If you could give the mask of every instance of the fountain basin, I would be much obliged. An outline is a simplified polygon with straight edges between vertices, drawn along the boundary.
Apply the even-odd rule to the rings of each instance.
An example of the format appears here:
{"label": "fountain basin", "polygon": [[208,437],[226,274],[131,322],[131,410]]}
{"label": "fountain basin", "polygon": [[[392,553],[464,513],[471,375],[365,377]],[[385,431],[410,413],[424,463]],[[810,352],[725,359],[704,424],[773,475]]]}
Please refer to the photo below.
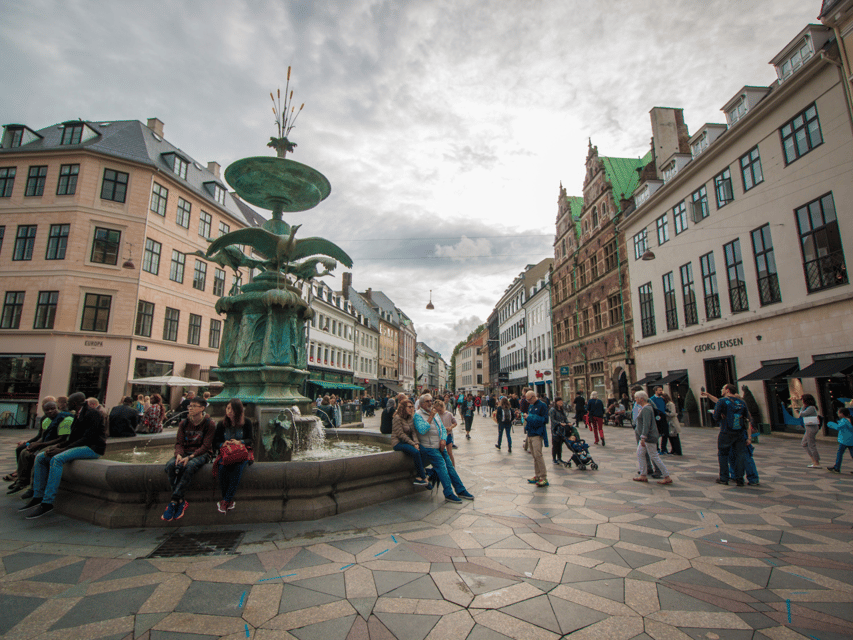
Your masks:
{"label": "fountain basin", "polygon": [[[212,465],[208,464],[197,472],[186,495],[189,507],[179,526],[258,523],[314,520],[412,494],[422,489],[413,485],[414,464],[403,452],[387,451],[348,458],[315,461],[257,462],[246,469],[235,497],[236,508],[225,516],[217,511],[216,503],[220,498],[218,481],[212,477]],[[172,493],[163,464],[135,464],[99,459],[74,461],[65,467],[56,506],[57,512],[107,528],[150,527],[175,527],[177,523],[161,521],[160,517]],[[327,431],[327,435],[349,441],[390,444],[390,437],[375,431],[339,429]],[[108,450],[145,446],[147,440],[153,445],[174,442],[174,432],[108,442]]]}

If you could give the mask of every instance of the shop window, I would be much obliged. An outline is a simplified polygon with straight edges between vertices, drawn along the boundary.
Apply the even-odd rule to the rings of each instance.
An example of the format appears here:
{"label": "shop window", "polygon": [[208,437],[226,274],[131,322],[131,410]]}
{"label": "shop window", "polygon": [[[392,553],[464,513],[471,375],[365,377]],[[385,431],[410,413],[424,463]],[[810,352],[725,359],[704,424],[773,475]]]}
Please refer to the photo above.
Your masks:
{"label": "shop window", "polygon": [[2,383],[0,387],[0,399],[7,400],[38,400],[40,391],[45,358],[43,354],[1,354],[0,359],[0,379]]}
{"label": "shop window", "polygon": [[69,378],[69,394],[80,391],[87,397],[96,397],[102,404],[106,397],[111,361],[111,356],[96,356],[72,355],[72,361],[71,372]]}
{"label": "shop window", "polygon": [[847,284],[848,278],[838,222],[832,192],[795,210],[795,214],[799,233],[806,282],[809,293]]}

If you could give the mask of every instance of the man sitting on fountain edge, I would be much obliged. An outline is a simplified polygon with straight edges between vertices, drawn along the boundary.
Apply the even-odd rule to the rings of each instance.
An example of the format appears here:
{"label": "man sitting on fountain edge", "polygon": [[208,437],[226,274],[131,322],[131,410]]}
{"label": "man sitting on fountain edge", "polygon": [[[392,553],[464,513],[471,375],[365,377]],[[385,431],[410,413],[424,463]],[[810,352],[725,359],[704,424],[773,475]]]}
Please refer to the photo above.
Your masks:
{"label": "man sitting on fountain edge", "polygon": [[188,406],[188,417],[181,422],[178,428],[175,446],[175,457],[166,464],[165,471],[168,475],[173,492],[170,502],[160,518],[165,521],[177,520],[183,517],[189,503],[183,497],[196,471],[209,462],[215,431],[215,423],[204,411],[208,401],[201,397],[193,397]]}

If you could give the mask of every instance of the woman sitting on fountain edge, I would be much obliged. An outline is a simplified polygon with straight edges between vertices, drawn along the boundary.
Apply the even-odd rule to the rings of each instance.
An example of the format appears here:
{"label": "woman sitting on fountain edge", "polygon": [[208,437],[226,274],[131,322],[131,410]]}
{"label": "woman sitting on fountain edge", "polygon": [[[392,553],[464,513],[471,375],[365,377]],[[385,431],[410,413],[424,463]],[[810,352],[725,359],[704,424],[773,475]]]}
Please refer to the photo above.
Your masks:
{"label": "woman sitting on fountain edge", "polygon": [[[227,442],[234,444],[241,443],[251,450],[252,444],[253,426],[251,420],[245,418],[244,405],[239,399],[231,399],[225,409],[226,416],[217,424],[213,442],[214,454],[218,456],[221,446]],[[234,496],[244,471],[253,461],[247,460],[227,465],[217,458],[215,465],[214,473],[218,478],[222,499],[217,504],[218,511],[223,514],[235,508]]]}

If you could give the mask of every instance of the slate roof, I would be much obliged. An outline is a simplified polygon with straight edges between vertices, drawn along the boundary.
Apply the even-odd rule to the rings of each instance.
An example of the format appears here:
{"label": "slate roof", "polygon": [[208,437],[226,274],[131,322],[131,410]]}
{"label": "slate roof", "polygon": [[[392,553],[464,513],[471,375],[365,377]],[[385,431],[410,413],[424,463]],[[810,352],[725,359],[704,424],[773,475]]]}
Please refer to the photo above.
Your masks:
{"label": "slate roof", "polygon": [[840,2],[840,0],[823,0],[822,6],[820,12],[818,16],[819,19],[824,17],[831,11],[834,6]]}
{"label": "slate roof", "polygon": [[371,297],[367,298],[366,293],[361,294],[374,309],[378,311],[380,308],[391,318],[390,323],[395,326],[400,326],[401,322],[397,309],[393,302],[385,294],[380,291],[371,290]]}
{"label": "slate roof", "polygon": [[360,294],[354,287],[350,286],[345,296],[351,303],[356,311],[368,320],[370,328],[378,331],[379,323],[379,318],[378,314],[372,307],[369,301]]}
{"label": "slate roof", "polygon": [[[37,131],[41,138],[18,147],[0,149],[0,155],[60,150],[65,151],[85,150],[144,165],[169,173],[179,180],[162,154],[175,153],[190,162],[185,183],[189,189],[208,202],[210,207],[223,208],[203,184],[209,182],[216,182],[227,191],[225,180],[218,177],[184,151],[158,136],[142,122],[136,120],[114,121],[88,121],[80,120],[72,122],[84,124],[97,133],[95,137],[75,145],[60,145],[64,125],[72,121],[58,123]],[[234,218],[247,226],[256,226],[251,223],[230,193],[226,193],[224,209]]]}

